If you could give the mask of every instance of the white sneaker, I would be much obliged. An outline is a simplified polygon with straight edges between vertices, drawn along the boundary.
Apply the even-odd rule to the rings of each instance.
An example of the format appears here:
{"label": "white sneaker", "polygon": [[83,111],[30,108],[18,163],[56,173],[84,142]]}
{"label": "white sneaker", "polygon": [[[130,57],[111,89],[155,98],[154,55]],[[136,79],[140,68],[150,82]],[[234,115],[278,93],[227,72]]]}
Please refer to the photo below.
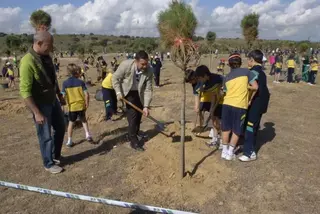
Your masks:
{"label": "white sneaker", "polygon": [[234,154],[228,154],[228,152],[225,158],[225,160],[230,161],[235,160],[236,159],[236,155]]}
{"label": "white sneaker", "polygon": [[245,155],[243,155],[240,157],[239,158],[240,161],[245,162],[255,161],[257,158],[257,156],[255,152],[253,152],[250,157],[249,157]]}
{"label": "white sneaker", "polygon": [[57,174],[62,172],[63,170],[64,169],[56,165],[53,165],[53,166],[49,168],[45,168],[45,170],[53,174]]}
{"label": "white sneaker", "polygon": [[66,144],[66,146],[70,148],[74,145],[72,141],[68,141]]}
{"label": "white sneaker", "polygon": [[214,133],[213,129],[211,129],[209,135],[210,138],[213,138],[213,133],[214,135],[213,131]]}
{"label": "white sneaker", "polygon": [[221,155],[221,159],[226,159],[228,155],[228,153],[223,151],[222,151]]}

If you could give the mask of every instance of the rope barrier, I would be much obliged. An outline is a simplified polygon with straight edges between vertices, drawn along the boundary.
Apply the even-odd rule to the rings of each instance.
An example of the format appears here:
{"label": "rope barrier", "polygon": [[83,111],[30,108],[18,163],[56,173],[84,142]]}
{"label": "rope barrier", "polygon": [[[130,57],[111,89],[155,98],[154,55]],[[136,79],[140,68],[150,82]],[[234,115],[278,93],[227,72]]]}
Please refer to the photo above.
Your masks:
{"label": "rope barrier", "polygon": [[74,199],[88,201],[96,203],[100,203],[108,205],[116,206],[125,208],[129,208],[139,210],[144,210],[149,211],[166,214],[195,214],[195,213],[183,211],[175,210],[164,208],[145,205],[120,201],[113,200],[83,195],[53,190],[30,186],[13,183],[2,181],[0,181],[0,186],[29,191],[45,194],[68,198],[70,199]]}

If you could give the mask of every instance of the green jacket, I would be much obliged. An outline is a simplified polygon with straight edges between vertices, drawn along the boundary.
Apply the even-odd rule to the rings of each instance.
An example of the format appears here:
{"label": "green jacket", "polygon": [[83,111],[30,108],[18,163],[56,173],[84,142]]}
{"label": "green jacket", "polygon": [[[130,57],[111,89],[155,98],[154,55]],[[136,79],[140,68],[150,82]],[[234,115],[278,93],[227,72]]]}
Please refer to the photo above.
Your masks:
{"label": "green jacket", "polygon": [[[44,67],[40,58],[31,48],[28,53],[21,59],[20,64],[20,94],[24,99],[29,97],[33,97],[35,104],[52,104],[55,102],[56,96],[57,83],[55,74],[54,70],[52,71],[45,71]],[[52,81],[50,78],[53,74],[56,80]],[[54,72],[52,74],[49,72]]]}

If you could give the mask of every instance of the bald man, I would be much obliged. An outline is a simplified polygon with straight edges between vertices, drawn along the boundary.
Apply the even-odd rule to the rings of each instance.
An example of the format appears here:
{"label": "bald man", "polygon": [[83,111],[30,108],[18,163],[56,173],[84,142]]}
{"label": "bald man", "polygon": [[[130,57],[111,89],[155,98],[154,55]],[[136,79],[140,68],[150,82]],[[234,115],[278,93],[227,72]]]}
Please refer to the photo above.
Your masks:
{"label": "bald man", "polygon": [[[53,38],[49,32],[44,31],[42,32],[37,32],[34,36],[34,41],[33,46],[21,60],[20,67],[20,93],[24,100],[27,106],[32,112],[37,132],[44,168],[51,173],[59,173],[64,170],[59,166],[61,156],[61,152],[65,131],[65,126],[63,114],[61,108],[60,103],[64,105],[65,103],[59,89],[54,67],[51,57],[49,55],[53,48]],[[53,136],[51,133],[51,128],[53,128]]]}

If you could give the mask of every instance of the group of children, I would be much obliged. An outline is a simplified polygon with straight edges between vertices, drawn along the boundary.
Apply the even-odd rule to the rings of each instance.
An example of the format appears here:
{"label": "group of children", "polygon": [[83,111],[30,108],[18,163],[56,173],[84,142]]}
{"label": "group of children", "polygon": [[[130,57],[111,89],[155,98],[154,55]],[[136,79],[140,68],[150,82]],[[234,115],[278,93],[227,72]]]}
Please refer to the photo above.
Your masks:
{"label": "group of children", "polygon": [[[280,83],[280,76],[282,72],[283,67],[283,58],[281,53],[278,53],[278,54],[270,56],[271,71],[270,73],[272,76],[273,72],[272,72],[274,69],[274,83]],[[295,54],[290,54],[286,62],[287,72],[286,82],[290,83],[294,83],[295,79],[294,75],[296,72],[297,66],[296,59],[297,61]],[[310,85],[314,85],[315,83],[316,78],[317,74],[319,68],[317,59],[315,57],[311,57],[310,60],[310,68],[308,72],[308,84]]]}
{"label": "group of children", "polygon": [[216,146],[220,144],[222,151],[221,158],[227,160],[231,160],[235,159],[235,148],[239,140],[240,136],[244,136],[244,140],[243,155],[238,159],[245,162],[256,160],[256,138],[262,115],[267,111],[270,95],[267,86],[267,78],[262,68],[263,58],[263,53],[259,50],[254,50],[248,54],[248,66],[252,69],[241,68],[242,63],[241,56],[237,53],[231,54],[228,60],[228,64],[231,70],[224,78],[222,75],[211,73],[206,66],[199,66],[195,71],[191,70],[187,70],[186,81],[192,84],[195,97],[195,108],[196,112],[208,111],[213,124],[213,128],[210,133],[212,140],[207,144],[210,146]]}

